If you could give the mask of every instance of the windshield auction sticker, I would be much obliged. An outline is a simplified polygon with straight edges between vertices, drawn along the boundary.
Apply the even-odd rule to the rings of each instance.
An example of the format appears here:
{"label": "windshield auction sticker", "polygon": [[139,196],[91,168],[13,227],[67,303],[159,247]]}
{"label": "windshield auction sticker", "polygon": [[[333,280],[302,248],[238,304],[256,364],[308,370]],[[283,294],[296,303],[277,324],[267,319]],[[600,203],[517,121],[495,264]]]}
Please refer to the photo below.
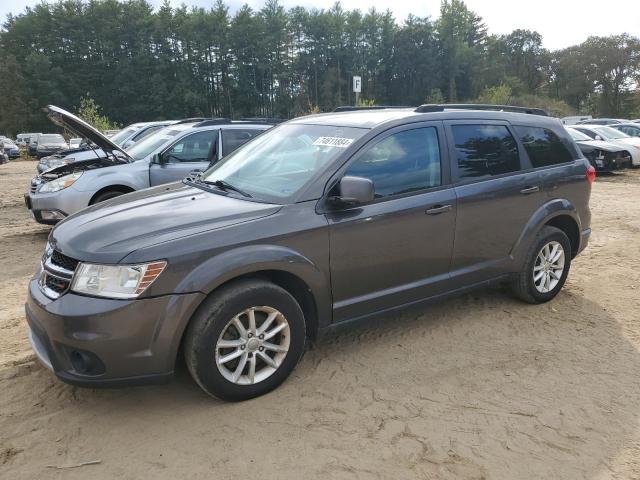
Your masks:
{"label": "windshield auction sticker", "polygon": [[351,138],[335,137],[318,137],[313,143],[314,146],[325,146],[342,148],[346,148],[355,140]]}

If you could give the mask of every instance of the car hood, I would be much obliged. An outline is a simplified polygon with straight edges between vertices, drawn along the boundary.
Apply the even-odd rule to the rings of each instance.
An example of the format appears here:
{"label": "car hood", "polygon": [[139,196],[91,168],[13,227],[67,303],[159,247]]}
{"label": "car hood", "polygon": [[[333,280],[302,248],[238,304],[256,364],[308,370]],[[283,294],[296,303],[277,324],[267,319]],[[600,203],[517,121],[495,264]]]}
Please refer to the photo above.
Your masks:
{"label": "car hood", "polygon": [[50,240],[55,248],[68,256],[83,261],[102,263],[117,263],[134,251],[169,241],[208,231],[215,230],[270,215],[277,212],[282,206],[255,202],[209,192],[181,183],[173,183],[131,193],[82,210],[59,223],[51,233]]}
{"label": "car hood", "polygon": [[85,160],[81,160],[69,163],[47,170],[40,175],[42,181],[46,182],[75,172],[91,170],[100,168],[111,167],[118,164],[126,164],[130,162],[116,157],[116,159],[111,159],[104,157],[99,158],[92,158]]}
{"label": "car hood", "polygon": [[83,120],[59,107],[49,105],[44,110],[48,115],[49,119],[55,124],[65,128],[73,132],[80,137],[85,138],[92,142],[104,151],[115,156],[121,156],[129,160],[131,159],[126,152],[99,131]]}
{"label": "car hood", "polygon": [[591,141],[575,141],[579,146],[583,146],[590,147],[598,149],[609,152],[618,152],[624,149],[618,145],[605,141],[593,140]]}

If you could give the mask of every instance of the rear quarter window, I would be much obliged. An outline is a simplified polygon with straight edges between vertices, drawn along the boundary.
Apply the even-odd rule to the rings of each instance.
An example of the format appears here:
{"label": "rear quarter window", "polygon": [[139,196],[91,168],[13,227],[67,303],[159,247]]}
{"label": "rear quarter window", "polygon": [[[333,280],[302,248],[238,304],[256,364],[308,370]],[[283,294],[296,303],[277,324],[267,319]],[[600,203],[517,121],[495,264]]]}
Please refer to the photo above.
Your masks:
{"label": "rear quarter window", "polygon": [[549,129],[539,127],[519,126],[515,126],[515,130],[527,153],[534,168],[549,166],[570,162],[574,160],[573,148],[570,149],[556,133]]}

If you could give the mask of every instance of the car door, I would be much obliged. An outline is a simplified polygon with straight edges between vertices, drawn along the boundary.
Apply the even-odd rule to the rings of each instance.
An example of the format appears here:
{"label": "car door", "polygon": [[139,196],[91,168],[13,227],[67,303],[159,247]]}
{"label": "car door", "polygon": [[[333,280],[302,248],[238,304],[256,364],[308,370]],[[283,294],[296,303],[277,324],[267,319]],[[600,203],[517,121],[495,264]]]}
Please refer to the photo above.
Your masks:
{"label": "car door", "polygon": [[184,178],[194,171],[204,171],[208,166],[212,158],[216,157],[219,129],[200,131],[188,134],[178,140],[159,154],[156,161],[150,164],[150,185],[152,186],[180,180]]}
{"label": "car door", "polygon": [[429,122],[396,128],[378,136],[356,154],[339,173],[335,181],[345,175],[364,177],[373,180],[376,198],[372,203],[355,207],[332,210],[326,213],[330,235],[330,263],[334,310],[334,321],[339,322],[419,300],[443,291],[448,275],[453,244],[456,210],[455,194],[451,185],[443,131],[441,122]]}
{"label": "car door", "polygon": [[457,200],[457,218],[451,272],[452,280],[461,285],[466,285],[492,278],[508,269],[511,261],[510,254],[525,226],[533,214],[544,202],[543,184],[540,173],[531,169],[525,152],[517,141],[513,129],[506,121],[445,121],[452,158],[452,172]]}

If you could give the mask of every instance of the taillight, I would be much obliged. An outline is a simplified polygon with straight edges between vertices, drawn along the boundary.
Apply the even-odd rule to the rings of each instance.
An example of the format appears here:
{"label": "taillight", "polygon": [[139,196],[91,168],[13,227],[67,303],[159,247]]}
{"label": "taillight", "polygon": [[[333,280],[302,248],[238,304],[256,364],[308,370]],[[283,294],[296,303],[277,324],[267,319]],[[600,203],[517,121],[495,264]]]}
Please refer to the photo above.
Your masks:
{"label": "taillight", "polygon": [[586,178],[589,184],[592,185],[596,178],[596,170],[593,166],[589,166],[587,169],[586,174]]}

